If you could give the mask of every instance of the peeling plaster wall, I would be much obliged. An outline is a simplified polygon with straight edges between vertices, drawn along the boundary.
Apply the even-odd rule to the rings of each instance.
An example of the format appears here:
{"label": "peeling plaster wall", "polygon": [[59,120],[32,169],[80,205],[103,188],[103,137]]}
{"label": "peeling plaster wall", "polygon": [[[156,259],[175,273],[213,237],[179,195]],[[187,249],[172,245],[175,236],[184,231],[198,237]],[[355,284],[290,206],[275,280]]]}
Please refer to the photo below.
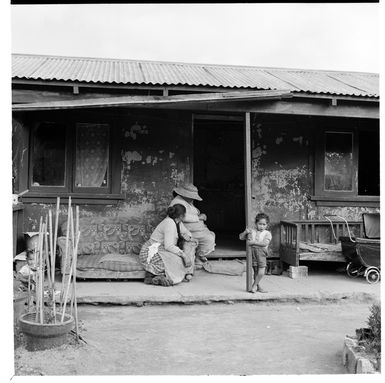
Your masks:
{"label": "peeling plaster wall", "polygon": [[253,217],[259,212],[264,212],[270,216],[271,223],[270,227],[273,235],[272,248],[275,254],[279,249],[279,220],[312,219],[323,219],[324,214],[339,214],[351,220],[360,220],[362,212],[377,211],[377,209],[362,207],[319,207],[307,197],[313,194],[314,155],[316,120],[308,117],[274,116],[264,116],[253,114],[252,119],[252,200]]}
{"label": "peeling plaster wall", "polygon": [[[135,225],[139,228],[141,233],[145,232],[145,240],[165,215],[165,211],[172,198],[172,189],[179,183],[190,181],[191,157],[192,152],[191,135],[191,113],[173,112],[153,112],[141,110],[130,112],[129,117],[115,117],[114,129],[119,129],[118,139],[120,147],[121,169],[121,192],[126,197],[116,205],[80,205],[80,216],[90,218],[109,218]],[[54,206],[50,204],[33,203],[27,204],[24,212],[25,220],[25,231],[31,231],[38,230],[40,216],[45,216],[50,208],[54,210]],[[62,214],[61,225],[67,212],[66,204],[61,210]],[[101,114],[101,120],[107,118]]]}
{"label": "peeling plaster wall", "polygon": [[126,202],[120,206],[118,214],[122,214],[130,216],[135,215],[150,224],[149,230],[157,224],[165,214],[165,210],[172,199],[171,191],[177,185],[190,180],[191,158],[192,154],[191,125],[191,114],[186,114],[175,112],[160,112],[147,118],[133,119],[130,124],[122,128],[123,146],[121,151],[122,163],[121,177],[122,181],[122,191],[126,196]]}
{"label": "peeling plaster wall", "polygon": [[312,166],[308,163],[311,159],[311,143],[305,128],[296,121],[290,121],[262,118],[253,114],[252,125],[252,195],[253,217],[259,212],[264,212],[269,215],[273,237],[272,251],[277,252],[279,248],[279,221],[283,219],[305,219],[313,213],[313,208],[307,198],[311,192]]}
{"label": "peeling plaster wall", "polygon": [[[126,198],[115,205],[81,205],[80,212],[81,217],[94,218],[110,218],[136,225],[141,233],[145,232],[147,237],[165,215],[165,211],[171,199],[171,191],[179,183],[191,181],[192,138],[191,119],[191,112],[132,110],[123,113],[103,115],[101,111],[93,111],[93,117],[100,113],[100,120],[113,120],[114,129],[118,129],[119,150],[121,161],[121,191]],[[278,253],[279,245],[279,221],[283,219],[318,219],[329,213],[339,214],[349,219],[356,220],[360,219],[362,212],[377,210],[363,207],[318,207],[307,197],[313,193],[314,152],[316,121],[312,118],[291,116],[265,116],[252,114],[252,215],[262,211],[270,215],[273,237],[272,250]],[[25,231],[37,231],[40,216],[44,216],[53,205],[45,204],[27,204],[24,212],[25,222]],[[13,145],[14,156],[13,170],[17,174],[21,151],[16,152],[18,145]],[[14,122],[14,143],[17,143],[17,136],[20,126]],[[62,206],[62,212],[66,213],[66,206]]]}

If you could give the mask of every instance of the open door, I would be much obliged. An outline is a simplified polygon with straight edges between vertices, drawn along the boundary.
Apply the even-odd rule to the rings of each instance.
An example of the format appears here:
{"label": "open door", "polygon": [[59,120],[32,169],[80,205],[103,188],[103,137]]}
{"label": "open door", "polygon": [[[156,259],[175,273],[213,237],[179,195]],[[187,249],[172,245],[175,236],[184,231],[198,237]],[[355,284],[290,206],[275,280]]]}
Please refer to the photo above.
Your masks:
{"label": "open door", "polygon": [[198,188],[203,201],[196,203],[197,208],[208,217],[207,224],[210,230],[215,231],[217,247],[210,257],[227,258],[242,258],[246,256],[244,242],[239,240],[238,235],[245,227],[245,180],[244,157],[244,121],[242,117],[200,116],[194,116],[194,163],[193,170],[194,183]]}

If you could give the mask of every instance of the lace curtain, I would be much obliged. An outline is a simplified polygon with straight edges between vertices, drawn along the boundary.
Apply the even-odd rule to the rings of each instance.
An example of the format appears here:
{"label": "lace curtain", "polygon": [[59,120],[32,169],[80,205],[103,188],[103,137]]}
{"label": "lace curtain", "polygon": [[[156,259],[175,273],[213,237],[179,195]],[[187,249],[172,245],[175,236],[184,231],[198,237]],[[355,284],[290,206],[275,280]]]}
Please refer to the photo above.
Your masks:
{"label": "lace curtain", "polygon": [[348,191],[353,191],[353,137],[352,133],[348,133],[340,132],[336,133],[332,132],[327,132],[325,138],[325,190]]}
{"label": "lace curtain", "polygon": [[75,183],[76,187],[104,187],[108,186],[107,173],[109,158],[109,137],[110,129],[108,124],[87,123],[78,123],[76,127],[76,170]]}

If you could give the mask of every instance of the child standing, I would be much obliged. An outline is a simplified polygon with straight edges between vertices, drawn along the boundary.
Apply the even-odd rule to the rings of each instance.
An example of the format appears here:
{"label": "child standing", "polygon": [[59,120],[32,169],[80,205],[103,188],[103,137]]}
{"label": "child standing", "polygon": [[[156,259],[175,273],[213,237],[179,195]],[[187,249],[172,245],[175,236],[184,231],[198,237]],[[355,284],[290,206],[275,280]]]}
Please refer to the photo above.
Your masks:
{"label": "child standing", "polygon": [[247,240],[247,244],[251,247],[252,257],[252,265],[254,273],[254,282],[250,291],[252,293],[260,292],[261,293],[268,293],[259,285],[265,273],[267,263],[266,260],[268,253],[268,247],[272,238],[271,233],[267,229],[269,222],[269,216],[263,213],[256,214],[255,223],[255,228],[246,228],[244,232],[240,233],[239,238],[242,240]]}
{"label": "child standing", "polygon": [[26,288],[28,285],[29,282],[30,284],[30,288],[33,289],[35,284],[35,277],[36,273],[35,264],[35,255],[33,251],[29,250],[26,251],[26,256],[27,264],[22,267],[19,271],[18,274],[18,278],[24,285]]}

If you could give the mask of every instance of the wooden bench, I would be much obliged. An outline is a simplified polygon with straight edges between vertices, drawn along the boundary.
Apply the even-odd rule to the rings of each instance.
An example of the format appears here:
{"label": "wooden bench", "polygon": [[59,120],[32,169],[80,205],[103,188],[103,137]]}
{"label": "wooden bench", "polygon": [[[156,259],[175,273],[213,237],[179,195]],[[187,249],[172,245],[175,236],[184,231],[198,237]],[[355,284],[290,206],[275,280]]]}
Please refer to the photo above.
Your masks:
{"label": "wooden bench", "polygon": [[[317,261],[340,262],[345,262],[338,238],[341,236],[348,236],[348,232],[345,224],[342,220],[333,221],[333,228],[337,241],[334,237],[330,222],[326,220],[295,220],[291,221],[280,221],[280,258],[283,263],[293,266],[299,266],[299,261]],[[349,228],[353,236],[363,237],[363,225],[362,221],[348,221]]]}

